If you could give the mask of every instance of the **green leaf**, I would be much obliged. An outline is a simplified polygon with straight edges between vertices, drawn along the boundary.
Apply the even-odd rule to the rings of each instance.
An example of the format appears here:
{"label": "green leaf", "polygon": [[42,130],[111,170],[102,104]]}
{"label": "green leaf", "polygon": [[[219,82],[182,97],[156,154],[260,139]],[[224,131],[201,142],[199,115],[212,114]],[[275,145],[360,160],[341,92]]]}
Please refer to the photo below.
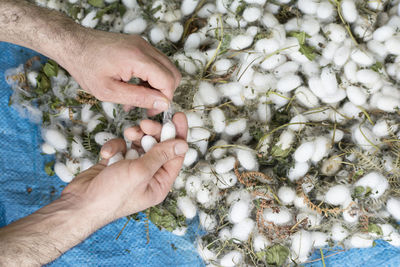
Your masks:
{"label": "green leaf", "polygon": [[376,235],[382,236],[383,234],[383,232],[380,226],[376,225],[377,224],[370,223],[368,226],[368,232],[378,234]]}
{"label": "green leaf", "polygon": [[80,13],[81,9],[82,8],[78,5],[72,5],[68,10],[69,16],[75,20],[78,18],[78,14]]}
{"label": "green leaf", "polygon": [[294,37],[298,39],[300,45],[304,45],[306,41],[306,38],[310,38],[312,36],[310,36],[304,32],[291,32],[290,31],[289,36]]}
{"label": "green leaf", "polygon": [[93,19],[97,19],[100,18],[105,14],[110,11],[114,9],[117,9],[119,5],[116,1],[115,3],[113,3],[101,9],[97,12],[95,18]]}
{"label": "green leaf", "polygon": [[305,56],[311,61],[312,61],[315,59],[316,55],[314,47],[310,46],[306,44],[306,38],[310,38],[312,36],[310,36],[304,32],[290,32],[289,35],[298,39],[300,47],[299,50],[300,54],[301,53]]}
{"label": "green leaf", "polygon": [[289,154],[291,152],[291,148],[289,148],[285,150],[282,149],[281,146],[276,145],[271,148],[271,154],[273,157],[277,157],[286,158]]}
{"label": "green leaf", "polygon": [[37,88],[35,92],[39,95],[43,95],[45,93],[50,89],[51,85],[51,83],[48,77],[43,73],[39,73],[39,74],[36,79],[37,81]]}
{"label": "green leaf", "polygon": [[99,8],[105,7],[104,6],[104,0],[89,0],[88,3],[93,6]]}
{"label": "green leaf", "polygon": [[363,186],[357,186],[356,188],[355,186],[354,193],[355,197],[359,197],[362,196],[365,190]]}
{"label": "green leaf", "polygon": [[45,65],[43,68],[43,72],[45,73],[47,77],[54,77],[58,75],[58,69],[59,71],[58,65],[55,61],[51,60],[49,60]]}
{"label": "green leaf", "polygon": [[284,264],[288,257],[289,253],[289,249],[281,245],[275,245],[269,248],[268,249],[266,255],[266,262],[271,265],[281,266]]}
{"label": "green leaf", "polygon": [[54,176],[55,174],[54,169],[53,171],[53,167],[55,163],[56,162],[53,161],[46,163],[44,169],[46,173],[50,176]]}
{"label": "green leaf", "polygon": [[372,187],[371,189],[368,185],[366,188],[365,196],[368,197],[372,192]]}
{"label": "green leaf", "polygon": [[163,228],[169,231],[171,231],[175,230],[178,226],[175,216],[174,216],[166,209],[159,205],[160,206],[155,206],[150,208],[149,213],[149,219],[157,226],[161,228]]}
{"label": "green leaf", "polygon": [[381,73],[382,69],[383,66],[381,62],[376,62],[375,64],[371,66],[371,70],[372,70],[378,73]]}

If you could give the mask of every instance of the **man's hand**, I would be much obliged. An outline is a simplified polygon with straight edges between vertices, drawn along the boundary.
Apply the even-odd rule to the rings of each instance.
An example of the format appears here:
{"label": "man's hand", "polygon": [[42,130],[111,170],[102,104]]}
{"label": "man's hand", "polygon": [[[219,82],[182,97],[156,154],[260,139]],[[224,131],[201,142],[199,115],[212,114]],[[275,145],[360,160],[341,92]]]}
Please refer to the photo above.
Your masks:
{"label": "man's hand", "polygon": [[[139,159],[135,160],[123,160],[106,167],[108,159],[119,152],[126,153],[126,142],[122,139],[115,139],[108,142],[102,147],[101,154],[103,161],[79,175],[64,189],[62,196],[88,207],[97,213],[103,214],[107,223],[121,217],[135,213],[157,204],[164,200],[181,168],[183,163],[184,156],[188,148],[186,141],[187,125],[186,116],[182,113],[177,113],[173,118],[177,133],[177,139],[165,141],[157,144]],[[139,127],[128,128],[125,132],[125,137],[131,140],[136,149],[140,149],[140,139],[145,134],[154,136],[159,141],[162,126],[154,121],[144,120]]]}
{"label": "man's hand", "polygon": [[[22,0],[0,0],[0,40],[17,44],[33,49],[55,60],[68,71],[78,82],[82,88],[103,101],[107,101],[127,105],[124,107],[135,106],[149,109],[149,115],[154,115],[167,109],[175,90],[179,84],[181,76],[176,67],[170,62],[168,58],[139,36],[104,32],[85,28],[77,24],[73,20],[58,12],[39,7]],[[151,86],[133,85],[125,83],[135,76]]]}
{"label": "man's hand", "polygon": [[[189,146],[185,142],[187,130],[187,121],[184,114],[178,113],[173,118],[177,131],[177,139],[167,141],[157,144],[141,158],[134,160],[123,160],[106,167],[108,159],[117,153],[126,151],[126,142],[121,139],[114,139],[104,145],[101,152],[103,161],[77,176],[64,190],[60,198],[31,215],[10,224],[0,229],[0,266],[40,266],[53,260],[69,249],[82,241],[99,228],[116,219],[145,209],[161,202],[166,196],[182,165],[184,156]],[[139,127],[134,127],[126,130],[125,134],[127,138],[131,139],[134,145],[139,146],[141,137],[145,134],[153,135],[156,139],[160,137],[161,125],[145,119]]]}
{"label": "man's hand", "polygon": [[[128,35],[85,29],[80,30],[87,31],[86,35],[85,48],[78,57],[66,54],[61,62],[64,63],[65,67],[81,86],[85,90],[93,95],[100,100],[145,108],[149,109],[150,115],[154,115],[167,109],[175,91],[180,82],[181,76],[176,67],[172,64],[168,58],[138,35]],[[133,85],[127,83],[133,76],[147,82],[153,89],[140,85]]]}

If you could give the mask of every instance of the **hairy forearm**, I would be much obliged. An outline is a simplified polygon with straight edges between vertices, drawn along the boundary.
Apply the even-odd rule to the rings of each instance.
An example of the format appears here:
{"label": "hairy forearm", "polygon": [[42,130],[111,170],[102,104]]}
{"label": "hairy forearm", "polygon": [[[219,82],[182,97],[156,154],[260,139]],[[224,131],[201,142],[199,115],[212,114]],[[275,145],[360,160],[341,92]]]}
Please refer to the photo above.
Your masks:
{"label": "hairy forearm", "polygon": [[84,35],[89,31],[82,27],[66,16],[59,12],[36,6],[23,0],[0,0],[0,41],[9,42],[30,48],[56,60],[62,65],[66,65],[68,58],[72,58],[80,53],[85,49]]}
{"label": "hairy forearm", "polygon": [[39,266],[47,263],[55,259],[67,250],[81,242],[85,239],[94,231],[103,225],[99,219],[90,215],[93,213],[89,210],[78,207],[72,203],[62,198],[39,210],[33,214],[0,229],[0,266]]}

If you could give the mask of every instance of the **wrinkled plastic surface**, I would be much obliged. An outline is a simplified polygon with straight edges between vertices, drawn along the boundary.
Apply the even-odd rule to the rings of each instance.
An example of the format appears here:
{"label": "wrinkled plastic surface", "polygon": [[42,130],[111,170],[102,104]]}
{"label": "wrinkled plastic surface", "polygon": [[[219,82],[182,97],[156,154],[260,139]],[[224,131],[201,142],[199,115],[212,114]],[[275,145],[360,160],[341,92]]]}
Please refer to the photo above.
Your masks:
{"label": "wrinkled plastic surface", "polygon": [[[60,194],[65,184],[59,180],[56,176],[50,177],[44,172],[44,164],[53,158],[40,154],[40,127],[21,117],[15,109],[8,107],[8,101],[12,91],[5,82],[4,71],[9,68],[16,67],[36,54],[32,51],[8,44],[0,42],[0,226],[6,225],[13,221],[28,215],[57,198]],[[183,237],[177,237],[166,231],[159,231],[154,225],[150,224],[150,243],[146,245],[146,236],[144,222],[129,222],[119,239],[115,240],[126,221],[125,218],[116,221],[99,230],[82,243],[69,251],[48,266],[164,266],[188,266],[192,267],[204,265],[195,250],[194,241],[199,232],[197,224],[192,223],[187,235]],[[377,266],[394,267],[400,266],[400,249],[392,247],[387,242],[377,241],[377,246],[367,249],[354,249],[331,256],[334,252],[324,251],[326,267],[373,267]],[[310,267],[323,267],[320,253],[317,249],[311,260],[318,260],[304,265]]]}

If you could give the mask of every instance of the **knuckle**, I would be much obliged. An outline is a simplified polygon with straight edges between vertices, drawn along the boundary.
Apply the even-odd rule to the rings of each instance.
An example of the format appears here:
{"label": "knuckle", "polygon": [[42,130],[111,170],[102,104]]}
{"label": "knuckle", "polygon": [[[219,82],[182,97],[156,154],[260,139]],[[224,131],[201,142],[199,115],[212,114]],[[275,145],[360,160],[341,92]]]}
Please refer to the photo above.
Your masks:
{"label": "knuckle", "polygon": [[157,154],[157,158],[163,162],[166,162],[170,160],[170,156],[168,152],[160,145],[158,145],[155,151]]}

